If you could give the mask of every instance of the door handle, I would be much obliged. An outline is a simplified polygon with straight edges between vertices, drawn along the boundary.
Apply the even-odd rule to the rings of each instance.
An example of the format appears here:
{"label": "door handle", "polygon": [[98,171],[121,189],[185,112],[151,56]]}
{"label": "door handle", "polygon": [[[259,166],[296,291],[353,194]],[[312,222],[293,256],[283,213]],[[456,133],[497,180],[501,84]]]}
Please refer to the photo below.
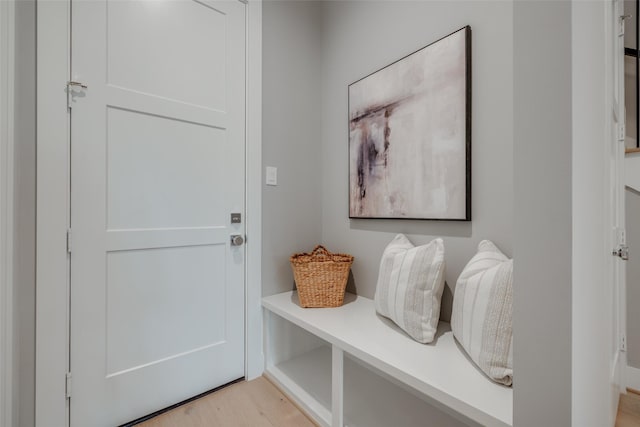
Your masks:
{"label": "door handle", "polygon": [[244,243],[244,239],[243,236],[239,235],[235,234],[237,235],[232,235],[230,236],[231,246],[240,246]]}

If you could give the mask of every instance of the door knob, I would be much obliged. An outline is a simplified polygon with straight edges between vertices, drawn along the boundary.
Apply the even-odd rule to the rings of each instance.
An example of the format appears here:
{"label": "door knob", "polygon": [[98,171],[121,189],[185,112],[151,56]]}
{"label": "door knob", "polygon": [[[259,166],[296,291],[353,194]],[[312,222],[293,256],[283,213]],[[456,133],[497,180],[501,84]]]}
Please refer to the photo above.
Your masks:
{"label": "door knob", "polygon": [[234,246],[241,246],[244,242],[244,238],[240,235],[231,235],[230,237],[231,245]]}

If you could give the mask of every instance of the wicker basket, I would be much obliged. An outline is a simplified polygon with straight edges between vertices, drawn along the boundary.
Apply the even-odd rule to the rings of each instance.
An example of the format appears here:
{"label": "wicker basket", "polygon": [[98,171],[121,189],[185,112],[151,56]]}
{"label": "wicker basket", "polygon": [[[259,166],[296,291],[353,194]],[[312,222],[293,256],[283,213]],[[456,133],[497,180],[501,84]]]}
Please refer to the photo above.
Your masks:
{"label": "wicker basket", "polygon": [[301,307],[338,307],[342,305],[350,268],[353,261],[353,256],[345,254],[332,253],[319,244],[311,253],[294,254],[290,258]]}

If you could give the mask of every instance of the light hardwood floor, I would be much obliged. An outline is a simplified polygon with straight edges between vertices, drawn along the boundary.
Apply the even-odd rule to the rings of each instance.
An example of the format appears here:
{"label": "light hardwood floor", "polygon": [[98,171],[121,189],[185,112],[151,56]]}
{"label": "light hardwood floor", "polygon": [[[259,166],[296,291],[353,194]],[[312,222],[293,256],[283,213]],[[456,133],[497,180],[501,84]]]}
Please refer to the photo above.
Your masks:
{"label": "light hardwood floor", "polygon": [[[240,382],[173,410],[140,424],[141,427],[298,427],[316,427],[315,423],[308,419],[295,405],[263,376],[250,382]],[[640,394],[630,392],[625,395],[621,395],[615,427],[640,427]]]}
{"label": "light hardwood floor", "polygon": [[632,392],[630,392],[625,395],[621,395],[620,399],[618,412],[615,427],[640,427],[640,395]]}
{"label": "light hardwood floor", "polygon": [[296,406],[263,376],[251,381],[237,383],[192,402],[177,408],[138,425],[142,427],[308,427],[316,426]]}

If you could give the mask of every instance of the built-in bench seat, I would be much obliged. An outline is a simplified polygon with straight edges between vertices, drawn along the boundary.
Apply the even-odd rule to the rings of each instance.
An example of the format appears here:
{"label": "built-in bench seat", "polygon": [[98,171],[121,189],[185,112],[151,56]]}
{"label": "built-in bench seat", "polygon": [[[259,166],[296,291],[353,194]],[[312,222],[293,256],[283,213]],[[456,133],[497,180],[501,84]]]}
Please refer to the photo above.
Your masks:
{"label": "built-in bench seat", "polygon": [[[377,315],[371,299],[349,294],[345,295],[345,305],[337,308],[303,308],[299,306],[296,292],[286,292],[263,298],[263,305],[265,309],[266,375],[279,385],[322,425],[340,427],[344,426],[344,367],[345,355],[378,371],[396,383],[411,389],[412,394],[417,395],[466,423],[488,426],[512,426],[512,389],[493,383],[473,364],[455,341],[448,323],[441,322],[434,343],[425,345],[414,341],[390,321]],[[327,343],[324,349],[318,348],[288,360],[284,360],[275,353],[283,350],[274,349],[269,342],[273,333],[273,313]],[[331,397],[323,396],[319,390],[309,390],[288,371],[287,362],[291,365],[291,372],[300,372],[309,377],[318,376],[309,380],[309,384],[329,383]],[[322,353],[329,354],[328,346],[331,350],[331,367],[323,374],[319,367]],[[283,345],[280,337],[279,346],[295,346],[295,339],[290,339]],[[426,425],[433,425],[424,420]]]}

